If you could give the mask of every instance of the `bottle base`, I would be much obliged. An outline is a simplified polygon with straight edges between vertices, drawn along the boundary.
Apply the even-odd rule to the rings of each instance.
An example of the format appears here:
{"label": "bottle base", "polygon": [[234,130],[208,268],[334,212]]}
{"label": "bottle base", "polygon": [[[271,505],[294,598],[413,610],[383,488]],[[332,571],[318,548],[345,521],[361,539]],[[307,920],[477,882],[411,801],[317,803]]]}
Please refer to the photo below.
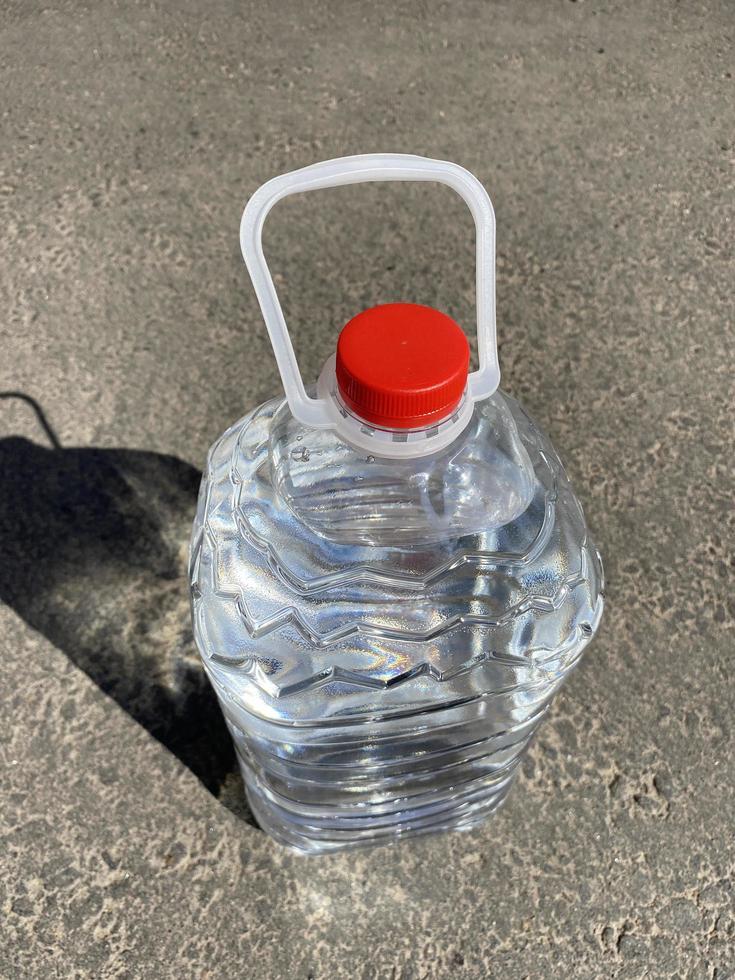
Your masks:
{"label": "bottle base", "polygon": [[456,795],[451,801],[425,802],[419,806],[409,806],[385,815],[378,821],[374,817],[324,806],[321,812],[300,813],[295,805],[288,806],[263,784],[254,770],[244,760],[238,759],[250,808],[259,826],[282,845],[302,855],[309,856],[351,849],[393,844],[411,837],[449,831],[468,832],[483,824],[505,801],[515,776],[517,765],[506,771],[502,780],[488,781],[488,785],[478,786],[474,781],[471,790]]}

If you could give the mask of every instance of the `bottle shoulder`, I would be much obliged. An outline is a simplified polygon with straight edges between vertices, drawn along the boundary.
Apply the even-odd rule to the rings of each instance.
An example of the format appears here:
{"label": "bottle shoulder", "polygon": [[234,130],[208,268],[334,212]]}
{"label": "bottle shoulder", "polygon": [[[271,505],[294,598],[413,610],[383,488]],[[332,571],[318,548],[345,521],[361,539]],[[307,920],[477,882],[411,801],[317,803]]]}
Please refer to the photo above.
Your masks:
{"label": "bottle shoulder", "polygon": [[420,582],[446,566],[477,554],[505,568],[530,561],[555,525],[561,551],[577,552],[587,537],[585,521],[557,455],[541,430],[514,400],[500,391],[480,405],[463,437],[438,456],[403,462],[374,460],[340,442],[331,431],[309,430],[294,419],[282,398],[267,402],[228,429],[210,451],[200,499],[198,523],[222,521],[268,552],[272,560],[293,583],[323,582],[333,575],[341,577],[346,569],[368,567],[390,576]]}

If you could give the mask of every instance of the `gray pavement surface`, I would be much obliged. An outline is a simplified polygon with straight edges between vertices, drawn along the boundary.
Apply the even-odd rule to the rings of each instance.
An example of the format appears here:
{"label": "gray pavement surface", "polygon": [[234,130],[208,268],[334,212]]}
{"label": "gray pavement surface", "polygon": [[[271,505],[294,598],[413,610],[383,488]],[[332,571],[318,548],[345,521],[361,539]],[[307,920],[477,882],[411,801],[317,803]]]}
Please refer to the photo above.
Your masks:
{"label": "gray pavement surface", "polygon": [[[22,2],[0,2],[0,389],[24,395],[0,400],[0,977],[357,979],[735,977],[733,581],[733,188],[735,173],[735,8],[731,2],[405,2]],[[184,556],[200,468],[209,445],[227,425],[280,388],[268,340],[238,252],[237,225],[245,199],[269,176],[330,156],[375,150],[414,152],[456,160],[484,180],[497,206],[501,382],[543,423],[566,461],[606,564],[608,602],[601,634],[555,706],[504,809],[480,833],[432,838],[346,856],[302,860],[269,841],[250,821],[227,740],[191,648]],[[441,188],[382,186],[322,193],[282,204],[265,234],[305,377],[314,379],[344,320],[375,301],[412,300],[438,306],[470,326],[473,308],[472,232],[464,206]]]}

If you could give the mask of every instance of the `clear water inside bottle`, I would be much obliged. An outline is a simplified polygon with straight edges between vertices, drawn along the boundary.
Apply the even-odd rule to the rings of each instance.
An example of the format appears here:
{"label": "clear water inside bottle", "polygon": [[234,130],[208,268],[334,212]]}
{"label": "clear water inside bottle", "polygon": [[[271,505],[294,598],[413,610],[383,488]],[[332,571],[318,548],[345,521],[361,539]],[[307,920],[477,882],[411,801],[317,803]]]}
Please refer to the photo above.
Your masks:
{"label": "clear water inside bottle", "polygon": [[311,429],[295,419],[283,398],[268,402],[231,427],[212,448],[203,479],[191,547],[191,588],[195,639],[235,742],[250,804],[260,824],[281,841],[307,854],[393,840],[407,835],[477,826],[504,800],[524,751],[558,690],[597,628],[602,610],[602,568],[579,505],[550,442],[513,399],[500,391],[475,405],[469,424],[449,446],[430,456],[395,460],[353,448],[332,429]]}

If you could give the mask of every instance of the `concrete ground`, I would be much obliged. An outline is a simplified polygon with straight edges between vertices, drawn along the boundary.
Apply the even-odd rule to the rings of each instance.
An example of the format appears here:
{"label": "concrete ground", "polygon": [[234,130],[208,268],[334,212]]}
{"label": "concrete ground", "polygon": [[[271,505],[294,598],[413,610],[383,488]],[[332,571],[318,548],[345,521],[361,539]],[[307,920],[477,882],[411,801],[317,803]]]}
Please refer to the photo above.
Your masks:
{"label": "concrete ground", "polygon": [[[734,6],[730,1],[346,2],[0,2],[0,389],[21,394],[0,400],[0,643],[0,976],[10,978],[474,978],[735,977],[733,582],[733,187],[735,172]],[[556,705],[504,810],[482,831],[307,861],[283,851],[250,823],[228,742],[192,650],[183,562],[199,472],[208,446],[227,425],[280,388],[274,358],[237,248],[242,204],[265,178],[320,159],[376,149],[451,158],[475,172],[490,189],[498,215],[499,328],[503,382],[548,429],[570,471],[606,564],[608,603],[601,634]],[[282,204],[265,235],[306,378],[314,378],[344,320],[367,305],[390,299],[421,300],[472,324],[473,274],[471,220],[448,190],[385,186],[328,192]]]}

